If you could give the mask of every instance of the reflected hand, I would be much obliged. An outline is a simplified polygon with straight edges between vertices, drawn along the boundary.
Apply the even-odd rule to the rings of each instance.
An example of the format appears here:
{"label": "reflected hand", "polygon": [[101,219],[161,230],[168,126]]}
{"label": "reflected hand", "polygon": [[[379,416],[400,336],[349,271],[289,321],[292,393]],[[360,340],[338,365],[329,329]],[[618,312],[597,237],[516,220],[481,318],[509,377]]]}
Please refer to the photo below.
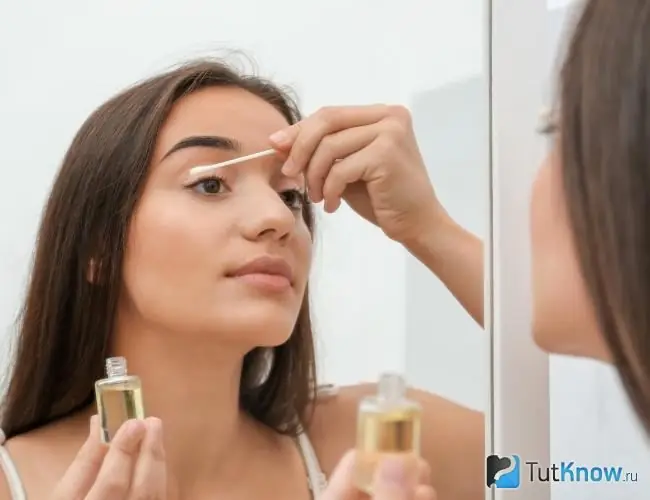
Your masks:
{"label": "reflected hand", "polygon": [[429,479],[429,468],[424,460],[413,457],[402,459],[391,459],[380,463],[373,487],[374,494],[370,497],[364,493],[360,492],[354,485],[353,478],[355,463],[355,452],[348,452],[339,463],[333,473],[323,496],[323,500],[360,500],[369,498],[373,500],[436,500],[436,494],[432,487],[428,485]]}
{"label": "reflected hand", "polygon": [[56,486],[53,497],[56,500],[82,499],[86,500],[140,499],[167,500],[167,484],[161,422],[153,417],[143,421],[131,420],[122,425],[108,446],[100,441],[97,415],[91,418],[90,434],[62,479]]}
{"label": "reflected hand", "polygon": [[361,216],[381,228],[390,238],[403,243],[413,238],[424,229],[431,230],[432,226],[446,214],[437,199],[427,174],[415,137],[409,111],[401,106],[374,105],[369,106],[325,108],[270,137],[273,147],[287,158],[282,171],[287,175],[305,174],[309,196],[315,202],[324,201],[325,210],[332,213],[338,208],[342,198]]}

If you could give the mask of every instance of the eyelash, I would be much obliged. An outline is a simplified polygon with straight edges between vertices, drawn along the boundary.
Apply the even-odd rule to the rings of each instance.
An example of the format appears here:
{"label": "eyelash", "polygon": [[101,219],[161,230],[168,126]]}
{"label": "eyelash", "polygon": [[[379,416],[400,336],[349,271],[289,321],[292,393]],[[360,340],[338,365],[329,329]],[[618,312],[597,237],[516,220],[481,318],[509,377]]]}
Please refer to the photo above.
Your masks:
{"label": "eyelash", "polygon": [[542,123],[538,126],[537,131],[539,133],[546,136],[549,135],[553,135],[557,132],[558,128],[557,123],[555,119],[556,118],[553,113],[547,111],[542,114],[541,121]]}
{"label": "eyelash", "polygon": [[[293,210],[301,210],[308,202],[306,194],[298,189],[288,189],[277,193],[282,197],[288,194],[293,195],[296,199],[288,201],[284,200],[288,207]],[[218,183],[218,189],[222,188],[226,181],[221,177],[215,175],[199,179],[186,186],[189,189],[195,190],[199,186],[204,185],[208,182],[213,181]],[[198,193],[208,196],[216,196],[223,193]],[[293,204],[297,202],[297,205]]]}
{"label": "eyelash", "polygon": [[538,131],[541,135],[552,135],[556,133],[558,129],[557,125],[554,123],[551,122],[543,124],[540,128],[539,126]]}

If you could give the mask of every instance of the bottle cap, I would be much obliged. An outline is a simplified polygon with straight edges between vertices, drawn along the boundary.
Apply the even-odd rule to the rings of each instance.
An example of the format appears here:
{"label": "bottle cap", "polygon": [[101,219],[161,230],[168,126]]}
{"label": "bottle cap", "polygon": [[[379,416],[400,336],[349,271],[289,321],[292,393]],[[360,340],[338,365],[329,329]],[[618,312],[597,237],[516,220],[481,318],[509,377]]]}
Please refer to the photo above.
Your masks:
{"label": "bottle cap", "polygon": [[402,399],[404,397],[406,390],[406,384],[404,378],[400,375],[396,373],[385,373],[381,375],[378,385],[378,394],[380,398],[391,401]]}
{"label": "bottle cap", "polygon": [[108,377],[125,376],[127,373],[127,363],[125,357],[111,357],[106,359],[106,372]]}

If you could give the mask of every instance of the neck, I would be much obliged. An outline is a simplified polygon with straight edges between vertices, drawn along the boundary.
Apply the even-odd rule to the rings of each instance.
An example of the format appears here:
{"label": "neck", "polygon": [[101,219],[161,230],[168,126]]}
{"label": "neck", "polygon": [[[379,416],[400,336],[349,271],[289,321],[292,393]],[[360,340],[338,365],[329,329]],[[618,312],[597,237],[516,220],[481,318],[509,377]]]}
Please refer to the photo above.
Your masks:
{"label": "neck", "polygon": [[181,486],[229,474],[224,468],[238,462],[236,454],[246,455],[254,439],[259,439],[261,431],[239,408],[239,387],[244,350],[217,344],[213,338],[189,338],[180,334],[151,331],[146,328],[120,327],[115,335],[111,355],[125,356],[128,364],[128,373],[141,377],[146,415],[160,418],[162,422],[168,472]]}

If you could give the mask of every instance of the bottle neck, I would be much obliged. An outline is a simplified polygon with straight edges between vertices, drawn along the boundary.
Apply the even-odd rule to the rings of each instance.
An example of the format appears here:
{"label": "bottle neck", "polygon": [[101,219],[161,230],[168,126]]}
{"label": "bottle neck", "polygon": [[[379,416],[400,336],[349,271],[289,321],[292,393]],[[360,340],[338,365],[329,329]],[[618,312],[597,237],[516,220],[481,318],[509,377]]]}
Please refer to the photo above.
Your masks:
{"label": "bottle neck", "polygon": [[109,378],[118,377],[127,375],[127,368],[126,359],[122,357],[114,357],[106,359],[106,373]]}
{"label": "bottle neck", "polygon": [[381,400],[388,401],[398,401],[404,398],[406,389],[406,385],[404,380],[400,375],[391,373],[381,375],[378,386],[378,396]]}

